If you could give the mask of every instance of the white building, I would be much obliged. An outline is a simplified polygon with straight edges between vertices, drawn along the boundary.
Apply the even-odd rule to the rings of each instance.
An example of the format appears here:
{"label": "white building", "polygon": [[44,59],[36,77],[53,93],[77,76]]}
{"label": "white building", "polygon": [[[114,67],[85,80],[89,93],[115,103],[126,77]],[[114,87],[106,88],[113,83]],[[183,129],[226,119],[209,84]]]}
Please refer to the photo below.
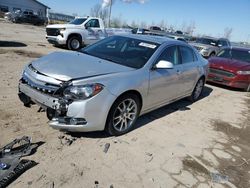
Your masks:
{"label": "white building", "polygon": [[32,12],[35,14],[39,15],[40,17],[44,17],[48,18],[48,9],[50,9],[49,7],[41,3],[37,0],[0,0],[0,11],[5,12],[14,12],[18,10],[23,11],[21,12],[26,11]]}

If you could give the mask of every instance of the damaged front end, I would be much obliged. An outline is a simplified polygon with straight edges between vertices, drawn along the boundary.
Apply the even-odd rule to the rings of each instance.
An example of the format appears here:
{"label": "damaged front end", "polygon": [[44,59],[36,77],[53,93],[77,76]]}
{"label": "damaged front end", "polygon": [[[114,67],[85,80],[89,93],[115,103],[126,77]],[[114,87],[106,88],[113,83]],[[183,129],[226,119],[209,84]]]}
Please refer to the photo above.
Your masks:
{"label": "damaged front end", "polygon": [[[74,85],[74,80],[62,81],[48,76],[38,71],[30,64],[25,69],[19,82],[19,91],[18,95],[23,104],[28,107],[33,104],[37,104],[46,110],[47,116],[50,121],[49,123],[53,128],[60,129],[70,130],[74,125],[76,130],[81,129],[81,126],[87,125],[86,114],[86,104],[90,98],[96,95],[103,90],[104,86],[98,83],[79,85]],[[93,118],[92,112],[88,117]],[[90,106],[96,107],[95,104]]]}
{"label": "damaged front end", "polygon": [[37,104],[46,110],[48,119],[51,120],[56,119],[54,118],[67,119],[66,123],[69,118],[65,117],[67,113],[68,107],[73,101],[64,97],[63,93],[65,89],[72,84],[70,81],[62,81],[51,78],[39,72],[30,64],[25,68],[22,77],[19,81],[19,91],[18,95],[20,100],[23,102],[24,106],[29,107],[33,104]]}

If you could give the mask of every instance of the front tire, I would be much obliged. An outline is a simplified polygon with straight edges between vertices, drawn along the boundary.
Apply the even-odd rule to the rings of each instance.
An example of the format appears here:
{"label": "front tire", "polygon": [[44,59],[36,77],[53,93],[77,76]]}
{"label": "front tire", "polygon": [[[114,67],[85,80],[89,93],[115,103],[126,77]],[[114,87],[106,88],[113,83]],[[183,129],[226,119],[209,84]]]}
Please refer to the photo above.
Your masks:
{"label": "front tire", "polygon": [[140,112],[141,107],[141,103],[137,95],[133,94],[125,94],[127,95],[123,95],[116,100],[112,106],[108,116],[105,129],[107,133],[113,136],[118,136],[124,134],[128,132],[133,128],[138,117]]}
{"label": "front tire", "polygon": [[82,43],[80,37],[74,36],[72,37],[70,37],[67,42],[67,46],[69,50],[74,50],[75,51],[80,49],[82,45]]}
{"label": "front tire", "polygon": [[193,91],[191,97],[190,95],[189,99],[191,102],[196,102],[200,97],[203,91],[205,82],[204,83],[204,78],[200,78],[196,84],[196,85]]}

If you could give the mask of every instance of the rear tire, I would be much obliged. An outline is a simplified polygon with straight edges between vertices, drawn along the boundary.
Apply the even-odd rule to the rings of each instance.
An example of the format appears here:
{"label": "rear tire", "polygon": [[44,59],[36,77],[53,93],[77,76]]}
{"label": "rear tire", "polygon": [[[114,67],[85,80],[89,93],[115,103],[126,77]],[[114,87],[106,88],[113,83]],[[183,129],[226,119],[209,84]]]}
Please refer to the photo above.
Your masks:
{"label": "rear tire", "polygon": [[67,48],[70,50],[74,50],[75,51],[80,49],[82,45],[82,43],[80,37],[74,36],[73,36],[69,38],[67,42]]}
{"label": "rear tire", "polygon": [[196,85],[193,91],[191,97],[190,95],[189,99],[191,102],[196,102],[200,97],[203,91],[205,82],[204,83],[204,78],[200,78],[196,84]]}
{"label": "rear tire", "polygon": [[114,136],[118,136],[124,134],[128,132],[133,128],[138,117],[140,112],[141,107],[141,103],[137,95],[133,94],[125,94],[127,95],[123,95],[116,100],[112,106],[109,113],[106,123],[105,131],[110,135]]}

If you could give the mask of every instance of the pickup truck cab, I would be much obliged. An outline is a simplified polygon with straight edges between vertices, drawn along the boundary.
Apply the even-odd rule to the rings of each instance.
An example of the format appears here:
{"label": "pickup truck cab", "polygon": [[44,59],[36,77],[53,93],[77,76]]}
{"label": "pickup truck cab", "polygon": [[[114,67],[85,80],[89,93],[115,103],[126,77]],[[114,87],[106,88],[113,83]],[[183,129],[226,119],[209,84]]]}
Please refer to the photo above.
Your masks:
{"label": "pickup truck cab", "polygon": [[103,20],[99,18],[93,17],[76,17],[76,18],[67,24],[60,24],[48,25],[46,28],[46,38],[48,42],[58,46],[66,45],[67,48],[71,50],[77,50],[81,48],[82,46],[91,44],[96,42],[101,39],[105,38],[107,36],[104,25]]}

